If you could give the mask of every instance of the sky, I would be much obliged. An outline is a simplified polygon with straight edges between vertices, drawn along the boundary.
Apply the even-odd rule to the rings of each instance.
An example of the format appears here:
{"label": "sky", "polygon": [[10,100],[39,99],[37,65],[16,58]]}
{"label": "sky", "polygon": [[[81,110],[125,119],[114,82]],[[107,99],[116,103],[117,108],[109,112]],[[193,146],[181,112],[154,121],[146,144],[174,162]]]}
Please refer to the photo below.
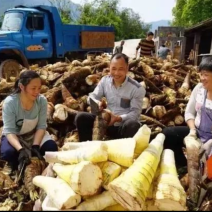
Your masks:
{"label": "sky", "polygon": [[[120,0],[120,7],[124,7],[131,8],[135,11],[133,12],[139,13],[139,14],[143,21],[147,23],[150,22],[162,20],[172,20],[172,9],[175,5],[175,1],[177,0]],[[81,4],[85,1],[83,0],[70,0],[75,3]]]}

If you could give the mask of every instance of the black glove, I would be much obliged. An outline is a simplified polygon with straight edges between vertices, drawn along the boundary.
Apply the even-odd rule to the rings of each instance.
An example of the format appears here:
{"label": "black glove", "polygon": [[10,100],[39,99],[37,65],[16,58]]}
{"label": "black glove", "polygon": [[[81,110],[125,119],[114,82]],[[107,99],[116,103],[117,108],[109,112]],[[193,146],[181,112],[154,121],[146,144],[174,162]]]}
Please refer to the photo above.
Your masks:
{"label": "black glove", "polygon": [[23,168],[22,167],[27,165],[30,164],[30,159],[28,154],[25,149],[26,148],[23,148],[19,150],[18,153],[19,153],[18,160],[18,165],[19,163],[18,168],[19,170]]}
{"label": "black glove", "polygon": [[32,145],[31,150],[31,155],[32,157],[36,157],[41,160],[45,160],[44,159],[40,152],[40,146],[38,145]]}

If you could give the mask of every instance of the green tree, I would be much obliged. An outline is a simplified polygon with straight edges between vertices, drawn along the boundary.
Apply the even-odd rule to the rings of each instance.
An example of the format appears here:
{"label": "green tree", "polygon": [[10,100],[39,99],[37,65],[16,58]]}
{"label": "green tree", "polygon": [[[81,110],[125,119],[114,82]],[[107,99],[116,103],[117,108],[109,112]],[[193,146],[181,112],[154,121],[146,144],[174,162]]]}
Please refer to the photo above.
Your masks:
{"label": "green tree", "polygon": [[212,1],[210,0],[203,0],[202,4],[204,5],[202,9],[202,19],[204,20],[210,18],[212,18]]}
{"label": "green tree", "polygon": [[121,36],[120,35],[120,30],[121,20],[119,16],[119,12],[118,8],[119,0],[95,0],[91,2],[86,2],[81,8],[81,15],[78,21],[79,24],[97,25],[100,26],[114,26],[116,34],[116,38]]}
{"label": "green tree", "polygon": [[187,26],[190,26],[200,22],[203,20],[204,20],[202,16],[203,14],[203,1],[205,0],[187,0],[183,13],[182,18],[183,16],[184,21],[185,21]]}
{"label": "green tree", "polygon": [[138,38],[145,37],[148,30],[150,29],[150,25],[144,23],[141,19],[138,13],[135,13],[132,9],[128,8],[124,8],[120,13],[120,17],[122,21],[121,24],[121,35],[122,39],[133,39]]}
{"label": "green tree", "polygon": [[85,24],[103,26],[114,26],[115,30],[115,39],[118,40],[124,39],[139,38],[145,36],[146,32],[149,28],[149,25],[145,25],[141,20],[140,16],[131,9],[127,8],[126,8],[122,10],[119,8],[119,0],[95,0],[97,1],[87,2],[81,7],[81,15],[78,21],[79,24]]}
{"label": "green tree", "polygon": [[62,22],[65,24],[68,24],[72,22],[71,14],[71,10],[70,1],[68,0],[50,0],[48,1],[52,4],[50,5],[57,7],[58,10],[60,14]]}
{"label": "green tree", "polygon": [[211,14],[212,8],[212,1],[210,0],[176,0],[176,6],[173,8],[172,12],[173,12],[174,19],[172,24],[175,26],[191,26],[212,17],[212,12]]}
{"label": "green tree", "polygon": [[186,1],[188,0],[176,0],[176,5],[172,10],[172,14],[173,12],[174,19],[172,23],[172,25],[179,26],[183,26],[185,25],[183,17],[183,12],[186,6]]}

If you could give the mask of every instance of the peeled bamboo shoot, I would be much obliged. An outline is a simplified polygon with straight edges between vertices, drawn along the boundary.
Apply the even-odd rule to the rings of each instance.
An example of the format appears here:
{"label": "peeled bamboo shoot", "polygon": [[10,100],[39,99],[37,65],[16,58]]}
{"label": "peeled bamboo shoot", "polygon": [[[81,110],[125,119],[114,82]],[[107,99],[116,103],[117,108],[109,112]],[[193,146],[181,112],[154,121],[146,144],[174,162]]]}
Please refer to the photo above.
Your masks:
{"label": "peeled bamboo shoot", "polygon": [[102,183],[102,173],[100,168],[96,165],[95,165],[88,161],[83,161],[78,164],[74,165],[70,165],[54,164],[53,169],[57,174],[60,178],[67,182],[74,191],[78,194],[82,196],[86,196],[86,195],[90,196],[95,194],[98,190],[100,187]]}
{"label": "peeled bamboo shoot", "polygon": [[144,150],[148,147],[149,143],[150,136],[151,134],[151,130],[147,125],[143,125],[134,136],[134,138],[136,141],[135,154],[135,158],[137,158],[142,152]]}
{"label": "peeled bamboo shoot", "polygon": [[163,153],[159,169],[160,173],[157,179],[157,184],[154,189],[153,199],[155,199],[155,205],[161,210],[169,211],[170,209],[173,211],[178,211],[185,210],[186,204],[186,194],[178,178],[174,157],[174,153],[172,150],[166,149],[165,149]]}
{"label": "peeled bamboo shoot", "polygon": [[90,148],[97,145],[103,144],[107,146],[108,158],[108,160],[116,163],[122,166],[128,167],[132,165],[133,161],[135,148],[136,142],[134,138],[127,138],[123,139],[119,139],[104,141],[98,141],[74,143],[67,143],[63,146],[62,150],[74,149],[82,147]]}
{"label": "peeled bamboo shoot", "polygon": [[112,206],[117,204],[115,200],[112,197],[109,191],[106,191],[101,194],[88,199],[81,203],[76,209],[76,210],[85,211],[100,211],[106,208],[107,207]]}
{"label": "peeled bamboo shoot", "polygon": [[163,144],[165,137],[161,132],[156,137],[134,162],[132,166],[130,167],[117,178],[109,184],[109,190],[115,200],[125,208],[132,210],[140,210],[144,209],[145,205],[145,201],[151,184],[159,163],[161,154],[163,149]]}
{"label": "peeled bamboo shoot", "polygon": [[76,164],[82,161],[90,161],[95,163],[107,161],[108,158],[107,147],[104,143],[97,142],[99,143],[95,145],[91,145],[90,147],[86,148],[78,148],[74,150],[65,151],[53,152],[45,152],[45,158],[47,162],[55,162],[72,164]]}
{"label": "peeled bamboo shoot", "polygon": [[108,151],[108,160],[116,163],[122,166],[129,167],[133,164],[134,154],[136,143],[135,139],[133,138],[127,138],[123,139],[110,140],[103,142],[107,145]]}
{"label": "peeled bamboo shoot", "polygon": [[117,205],[110,206],[104,209],[103,211],[128,211],[119,204],[115,204]]}
{"label": "peeled bamboo shoot", "polygon": [[101,169],[103,177],[103,181],[102,185],[104,188],[104,189],[108,190],[108,184],[111,182],[120,175],[121,171],[121,166],[119,166],[119,165],[112,162],[106,161],[108,162],[104,162],[97,165],[101,168]]}
{"label": "peeled bamboo shoot", "polygon": [[145,204],[145,211],[160,211],[158,207],[156,206],[153,200],[147,200]]}
{"label": "peeled bamboo shoot", "polygon": [[74,150],[80,148],[85,148],[83,147],[87,148],[93,146],[100,145],[98,144],[102,141],[95,141],[89,142],[91,141],[84,141],[86,142],[81,142],[77,143],[73,142],[68,142],[63,145],[62,150],[65,151],[70,150]]}
{"label": "peeled bamboo shoot", "polygon": [[61,179],[48,177],[44,176],[37,176],[33,178],[33,183],[37,186],[43,189],[47,194],[50,200],[53,202],[57,209],[68,209],[76,206],[80,203],[81,199],[80,195],[76,194],[71,188],[65,181]]}

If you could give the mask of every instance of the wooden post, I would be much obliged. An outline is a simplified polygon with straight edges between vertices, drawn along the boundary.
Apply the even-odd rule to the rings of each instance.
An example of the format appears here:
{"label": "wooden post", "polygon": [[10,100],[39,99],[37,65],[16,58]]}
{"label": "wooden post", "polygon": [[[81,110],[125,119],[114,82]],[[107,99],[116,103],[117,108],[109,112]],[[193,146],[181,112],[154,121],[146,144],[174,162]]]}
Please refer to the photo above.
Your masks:
{"label": "wooden post", "polygon": [[186,37],[184,37],[182,38],[181,49],[181,63],[185,58],[185,53],[186,41]]}
{"label": "wooden post", "polygon": [[201,35],[198,31],[196,34],[195,32],[194,45],[194,65],[198,66],[196,65],[198,65],[198,61],[199,47]]}
{"label": "wooden post", "polygon": [[210,54],[212,54],[212,38],[211,40],[211,45],[210,50]]}

